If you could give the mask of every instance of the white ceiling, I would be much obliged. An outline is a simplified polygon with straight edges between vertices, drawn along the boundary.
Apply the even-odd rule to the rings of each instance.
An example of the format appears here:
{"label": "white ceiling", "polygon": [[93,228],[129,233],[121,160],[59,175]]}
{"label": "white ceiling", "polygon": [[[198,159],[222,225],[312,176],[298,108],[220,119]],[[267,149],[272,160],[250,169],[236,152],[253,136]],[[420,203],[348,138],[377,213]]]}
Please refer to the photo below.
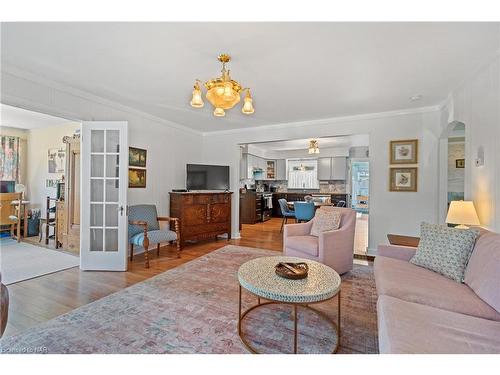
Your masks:
{"label": "white ceiling", "polygon": [[74,122],[69,120],[44,114],[27,110],[20,108],[7,105],[0,103],[0,125],[10,127],[24,129],[32,129],[56,126],[67,125]]}
{"label": "white ceiling", "polygon": [[[499,23],[2,23],[2,63],[75,87],[201,131],[211,131],[387,111],[435,105],[443,101],[462,79],[495,54],[499,46]],[[234,57],[229,66],[233,78],[252,90],[256,112],[251,117],[241,114],[240,107],[227,111],[226,118],[214,118],[208,102],[203,109],[190,108],[189,103],[194,78],[205,80],[219,75],[220,66],[215,56],[225,51]],[[418,94],[423,96],[421,100],[413,102],[408,98]]]}
{"label": "white ceiling", "polygon": [[[320,150],[326,148],[347,148],[359,146],[369,146],[369,135],[351,135],[347,136],[327,137],[314,139],[318,140]],[[253,143],[252,145],[265,152],[280,151],[305,150],[308,146],[311,137],[307,139],[300,139],[280,141],[259,143]]]}

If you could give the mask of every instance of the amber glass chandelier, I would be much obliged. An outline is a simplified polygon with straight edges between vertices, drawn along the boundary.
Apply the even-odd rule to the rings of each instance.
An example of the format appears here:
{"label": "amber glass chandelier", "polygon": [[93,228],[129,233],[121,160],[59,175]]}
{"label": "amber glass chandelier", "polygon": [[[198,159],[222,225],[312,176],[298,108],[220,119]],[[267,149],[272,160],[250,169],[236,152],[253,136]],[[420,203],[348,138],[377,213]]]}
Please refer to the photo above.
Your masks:
{"label": "amber glass chandelier", "polygon": [[320,154],[319,145],[318,141],[313,139],[309,141],[308,153],[311,154]]}
{"label": "amber glass chandelier", "polygon": [[[225,116],[225,110],[230,109],[240,102],[240,95],[242,91],[245,91],[244,103],[241,112],[248,115],[254,113],[253,101],[250,92],[250,88],[244,88],[236,81],[231,79],[229,70],[226,70],[226,65],[231,59],[229,55],[225,54],[220,54],[217,59],[222,63],[221,76],[210,80],[204,83],[204,85],[207,91],[206,98],[214,107],[214,116],[221,117]],[[200,85],[201,81],[196,79],[192,95],[191,106],[196,108],[200,108],[204,106]]]}

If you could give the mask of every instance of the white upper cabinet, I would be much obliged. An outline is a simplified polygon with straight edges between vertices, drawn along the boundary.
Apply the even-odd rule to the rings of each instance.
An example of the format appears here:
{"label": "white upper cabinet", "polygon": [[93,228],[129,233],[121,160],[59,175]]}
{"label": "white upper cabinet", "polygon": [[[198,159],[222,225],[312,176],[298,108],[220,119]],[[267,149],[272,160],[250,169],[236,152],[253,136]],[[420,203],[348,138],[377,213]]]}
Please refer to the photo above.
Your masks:
{"label": "white upper cabinet", "polygon": [[332,180],[346,180],[347,164],[347,158],[345,157],[333,157],[332,160]]}
{"label": "white upper cabinet", "polygon": [[347,157],[327,157],[325,158],[318,158],[318,180],[322,181],[333,180],[346,180],[347,164]]}
{"label": "white upper cabinet", "polygon": [[276,180],[287,180],[286,167],[286,160],[284,159],[278,159],[276,162]]}
{"label": "white upper cabinet", "polygon": [[318,179],[321,180],[330,180],[331,178],[331,172],[332,158],[318,158]]}

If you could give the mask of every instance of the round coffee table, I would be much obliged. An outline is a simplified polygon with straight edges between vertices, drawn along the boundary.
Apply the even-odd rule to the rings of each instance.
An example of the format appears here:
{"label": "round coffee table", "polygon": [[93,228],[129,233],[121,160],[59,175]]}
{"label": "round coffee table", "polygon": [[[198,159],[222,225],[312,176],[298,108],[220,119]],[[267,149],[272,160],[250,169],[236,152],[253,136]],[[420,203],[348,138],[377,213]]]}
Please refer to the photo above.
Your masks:
{"label": "round coffee table", "polygon": [[[239,304],[238,333],[244,345],[253,353],[258,353],[247,340],[241,329],[244,318],[251,311],[269,304],[284,304],[293,306],[294,334],[294,353],[298,353],[297,338],[298,334],[297,319],[297,310],[299,306],[313,311],[330,323],[336,336],[336,344],[332,353],[337,351],[340,340],[340,314],[341,310],[340,295],[341,277],[331,268],[315,261],[294,257],[275,256],[256,258],[241,265],[238,271],[239,287]],[[286,279],[275,274],[275,265],[281,262],[304,262],[308,264],[309,270],[308,277],[300,280]],[[322,312],[309,305],[328,301],[336,296],[338,297],[338,304],[337,323]],[[242,313],[242,287],[246,290],[257,297],[257,304]],[[262,303],[261,299],[267,300]]]}

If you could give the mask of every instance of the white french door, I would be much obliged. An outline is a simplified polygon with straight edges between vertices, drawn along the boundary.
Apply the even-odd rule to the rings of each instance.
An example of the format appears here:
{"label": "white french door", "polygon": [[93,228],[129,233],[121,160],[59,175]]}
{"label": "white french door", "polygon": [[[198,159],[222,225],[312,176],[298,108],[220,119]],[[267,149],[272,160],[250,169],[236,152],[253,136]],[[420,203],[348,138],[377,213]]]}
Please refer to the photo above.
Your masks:
{"label": "white french door", "polygon": [[127,220],[128,158],[128,123],[124,121],[93,121],[82,123],[81,138],[81,171],[80,250],[80,269],[85,270],[125,271],[127,267]]}

